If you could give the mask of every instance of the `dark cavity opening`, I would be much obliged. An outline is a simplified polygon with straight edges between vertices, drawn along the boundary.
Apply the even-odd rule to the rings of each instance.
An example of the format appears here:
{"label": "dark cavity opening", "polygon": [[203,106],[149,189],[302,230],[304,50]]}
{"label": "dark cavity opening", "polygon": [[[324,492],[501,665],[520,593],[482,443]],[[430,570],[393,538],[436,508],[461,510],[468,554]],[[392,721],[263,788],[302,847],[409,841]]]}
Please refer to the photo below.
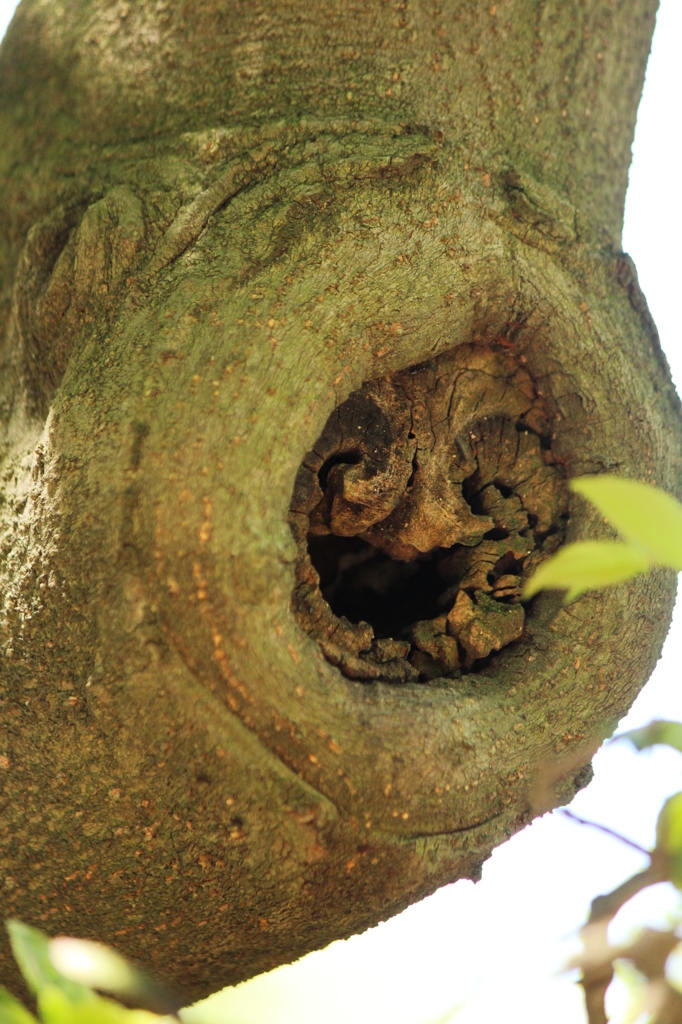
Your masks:
{"label": "dark cavity opening", "polygon": [[[476,470],[473,474],[465,479],[462,484],[462,495],[469,505],[473,513],[477,515],[485,515],[485,510],[483,503],[482,492],[486,485],[479,470]],[[498,479],[493,479],[492,485],[504,499],[508,499],[513,493],[513,488]],[[503,539],[502,537],[492,536],[492,531],[489,539]],[[510,535],[506,531],[505,536]]]}
{"label": "dark cavity opening", "polygon": [[397,561],[361,539],[329,535],[320,537],[308,536],[308,550],[312,563],[319,575],[321,593],[337,617],[344,616],[354,624],[364,621],[372,625],[376,639],[400,636],[401,632],[416,621],[432,618],[443,613],[439,601],[448,584],[445,558],[437,556],[446,554],[446,550],[410,561]]}
{"label": "dark cavity opening", "polygon": [[510,535],[507,529],[500,527],[496,527],[484,534],[484,540],[493,540],[497,541],[507,539]]}

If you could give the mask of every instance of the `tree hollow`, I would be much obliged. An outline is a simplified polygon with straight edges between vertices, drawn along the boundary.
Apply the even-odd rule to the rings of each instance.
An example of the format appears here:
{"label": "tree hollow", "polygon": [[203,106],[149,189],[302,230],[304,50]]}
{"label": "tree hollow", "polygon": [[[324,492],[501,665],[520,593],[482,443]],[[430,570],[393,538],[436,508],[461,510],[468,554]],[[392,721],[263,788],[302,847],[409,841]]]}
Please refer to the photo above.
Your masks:
{"label": "tree hollow", "polygon": [[351,679],[393,682],[421,682],[483,668],[492,654],[522,637],[525,614],[520,602],[523,587],[542,559],[555,550],[563,539],[568,511],[566,488],[551,452],[552,416],[548,402],[539,395],[530,375],[504,346],[464,345],[431,361],[372,382],[350,395],[334,412],[298,472],[289,517],[298,546],[294,608],[299,625],[319,644],[326,658]]}

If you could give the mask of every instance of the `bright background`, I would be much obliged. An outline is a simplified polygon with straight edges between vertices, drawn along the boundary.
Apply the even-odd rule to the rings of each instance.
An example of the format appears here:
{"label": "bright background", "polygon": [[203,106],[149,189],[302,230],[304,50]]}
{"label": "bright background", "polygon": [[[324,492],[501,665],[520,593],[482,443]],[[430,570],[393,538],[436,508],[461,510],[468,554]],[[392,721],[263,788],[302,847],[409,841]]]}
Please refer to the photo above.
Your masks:
{"label": "bright background", "polygon": [[[493,853],[478,884],[464,880],[447,887],[384,924],[233,989],[227,989],[184,1015],[188,1024],[349,1024],[444,1024],[457,1004],[465,1004],[453,1019],[459,1024],[584,1024],[581,992],[571,979],[555,975],[595,895],[610,890],[645,864],[644,858],[617,841],[571,823],[555,813],[538,820]],[[682,394],[682,341],[678,306],[682,293],[682,108],[682,2],[662,0],[638,119],[626,209],[623,248],[633,256],[677,386]],[[666,796],[682,788],[682,756],[660,748],[646,755],[636,755],[627,744],[617,744],[601,750],[594,759],[595,779],[571,804],[576,813],[604,824],[645,846],[652,845],[657,812]],[[657,717],[682,718],[682,605],[679,601],[670,634],[656,671],[621,726],[629,729]],[[669,887],[660,886],[638,896],[628,920],[659,924],[677,899]],[[17,4],[0,0],[0,38]]]}

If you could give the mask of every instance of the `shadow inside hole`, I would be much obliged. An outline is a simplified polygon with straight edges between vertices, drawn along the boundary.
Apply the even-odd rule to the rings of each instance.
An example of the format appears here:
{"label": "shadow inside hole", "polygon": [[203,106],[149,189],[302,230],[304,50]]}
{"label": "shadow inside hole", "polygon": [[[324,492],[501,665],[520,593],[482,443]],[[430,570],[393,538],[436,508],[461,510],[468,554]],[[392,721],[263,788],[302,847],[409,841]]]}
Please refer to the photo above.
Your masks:
{"label": "shadow inside hole", "polygon": [[356,450],[351,450],[336,453],[325,461],[325,462],[318,472],[318,477],[321,489],[324,492],[326,488],[329,474],[332,468],[337,465],[356,465],[361,462],[362,456],[360,452]]}
{"label": "shadow inside hole", "polygon": [[319,574],[321,593],[337,617],[345,616],[352,623],[367,622],[373,627],[376,638],[399,638],[403,630],[419,620],[432,619],[447,612],[454,598],[450,597],[452,586],[462,574],[459,553],[465,554],[458,544],[452,549],[440,549],[413,561],[397,561],[358,537],[308,536],[308,551],[313,565]]}

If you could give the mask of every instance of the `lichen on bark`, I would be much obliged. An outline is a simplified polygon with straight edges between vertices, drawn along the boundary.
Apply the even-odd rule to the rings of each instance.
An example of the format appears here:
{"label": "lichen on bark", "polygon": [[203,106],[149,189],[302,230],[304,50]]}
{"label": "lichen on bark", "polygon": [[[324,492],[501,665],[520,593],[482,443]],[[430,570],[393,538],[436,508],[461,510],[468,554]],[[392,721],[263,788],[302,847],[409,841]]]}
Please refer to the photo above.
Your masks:
{"label": "lichen on bark", "polygon": [[[0,870],[5,912],[40,927],[107,941],[199,996],[376,923],[448,881],[477,876],[492,847],[589,780],[589,759],[650,675],[667,630],[676,584],[666,571],[579,600],[566,611],[555,594],[515,604],[524,575],[556,539],[600,535],[609,528],[575,495],[564,505],[563,479],[614,469],[682,493],[680,406],[631,262],[619,249],[631,140],[655,12],[655,0],[527,0],[367,3],[138,0],[23,0],[0,50],[0,591]],[[359,576],[336,570],[345,555],[365,555],[373,586],[383,564],[390,580],[421,579],[433,607],[388,600],[352,617]],[[376,409],[350,448],[336,430],[360,401]],[[8,947],[0,945],[2,979],[19,986]],[[374,436],[384,437],[380,473],[369,472]]]}

